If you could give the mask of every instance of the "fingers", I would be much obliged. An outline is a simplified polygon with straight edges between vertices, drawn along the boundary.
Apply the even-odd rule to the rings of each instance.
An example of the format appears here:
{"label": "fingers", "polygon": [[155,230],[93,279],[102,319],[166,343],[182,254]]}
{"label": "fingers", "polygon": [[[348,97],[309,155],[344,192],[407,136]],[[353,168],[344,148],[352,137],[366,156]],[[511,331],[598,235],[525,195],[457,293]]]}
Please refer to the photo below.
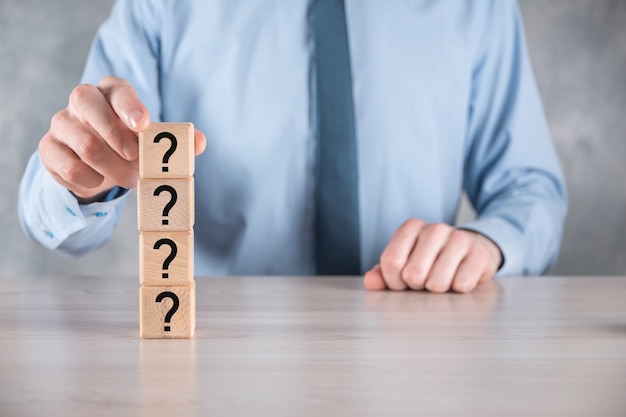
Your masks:
{"label": "fingers", "polygon": [[[79,196],[89,198],[99,194],[117,185],[127,188],[134,188],[138,175],[138,145],[137,132],[146,128],[150,121],[148,111],[138,98],[133,88],[127,81],[113,77],[106,77],[97,86],[79,85],[71,91],[68,107],[55,115],[51,121],[50,129],[40,142],[39,149],[43,164],[53,177],[61,184]],[[198,141],[200,147],[207,146],[203,134]]]}
{"label": "fingers", "polygon": [[[447,234],[447,240],[441,251],[432,266],[427,280],[424,287],[431,292],[442,293],[449,290],[457,272],[459,266],[466,256],[473,242],[471,237],[467,235],[467,231],[453,230]],[[479,275],[474,279],[478,280]]]}
{"label": "fingers", "polygon": [[[69,113],[75,119],[83,122],[94,130],[99,137],[103,139],[105,144],[113,150],[121,157],[131,161],[137,159],[138,155],[138,145],[137,134],[129,129],[123,122],[113,109],[107,98],[98,88],[88,85],[80,85],[73,90],[70,96]],[[61,123],[59,127],[65,127]]]}
{"label": "fingers", "polygon": [[380,265],[386,286],[393,290],[404,290],[407,286],[406,282],[402,279],[401,274],[414,247],[418,236],[425,223],[416,219],[409,219],[395,232],[380,258]]}
{"label": "fingers", "polygon": [[[68,148],[84,163],[103,177],[109,179],[114,183],[125,188],[134,188],[138,178],[138,161],[127,161],[114,151],[95,129],[88,125],[82,124],[68,117],[67,112],[59,112],[52,120],[51,135],[54,140]],[[66,181],[79,187],[89,188],[92,183],[80,177],[74,176],[67,178],[60,174]],[[51,155],[42,155],[42,159],[47,166],[54,166],[58,164],[73,166],[73,160],[52,161]],[[64,172],[60,170],[55,173]]]}
{"label": "fingers", "polygon": [[501,260],[500,250],[491,240],[475,232],[457,229],[442,223],[429,224],[413,219],[406,222],[398,229],[381,255],[381,262],[365,275],[364,282],[367,289],[376,290],[387,288],[394,290],[412,289],[417,290],[425,289],[432,292],[441,293],[449,291],[468,292],[475,288],[478,283],[491,279],[497,270]]}
{"label": "fingers", "polygon": [[132,85],[123,79],[111,76],[102,79],[98,85],[98,88],[110,104],[113,110],[121,121],[123,121],[128,128],[135,132],[140,132],[147,128],[150,122],[150,117],[147,109],[138,97]]}
{"label": "fingers", "polygon": [[435,261],[446,244],[449,236],[453,229],[447,225],[439,223],[435,223],[423,227],[417,239],[417,244],[408,261],[402,273],[402,279],[406,282],[408,286],[415,290],[419,290],[424,289],[426,281],[430,274]]}
{"label": "fingers", "polygon": [[[49,132],[41,139],[39,148],[43,164],[53,177],[61,184],[79,196],[88,199],[98,195],[116,185],[126,188],[135,188],[138,177],[138,133],[146,129],[150,122],[150,117],[147,109],[138,97],[131,84],[120,78],[110,76],[102,79],[97,86],[80,85],[72,90],[67,108],[57,113],[52,119]],[[197,129],[194,134],[194,151],[197,156],[206,149],[206,135]]]}
{"label": "fingers", "polygon": [[[150,118],[148,110],[138,97],[132,85],[125,80],[117,77],[107,76],[101,80],[97,87],[117,117],[116,119],[124,123],[127,128],[136,133],[140,132],[146,129],[150,123]],[[113,135],[106,134],[106,126],[101,128],[94,126],[101,135],[119,154],[125,157],[129,160],[133,160],[137,158],[138,149],[137,136],[132,134],[129,141],[127,134],[125,138],[121,136],[117,138]],[[194,152],[196,156],[200,155],[206,148],[206,137],[204,133],[197,129],[194,132]],[[115,126],[119,129],[123,130],[119,126]]]}
{"label": "fingers", "polygon": [[489,274],[485,267],[485,260],[480,258],[479,256],[468,256],[460,263],[455,278],[450,288],[456,292],[465,293],[472,291],[478,284],[481,279]]}
{"label": "fingers", "polygon": [[364,279],[364,285],[368,290],[373,291],[377,291],[384,290],[386,287],[384,279],[382,273],[381,268],[379,263],[370,270],[365,274]]}
{"label": "fingers", "polygon": [[195,156],[197,156],[201,154],[205,151],[207,143],[206,141],[206,137],[204,133],[197,129],[195,129],[194,134],[194,144]]}
{"label": "fingers", "polygon": [[81,120],[92,127],[99,135],[117,154],[130,161],[137,159],[138,155],[138,146],[137,133],[147,128],[150,122],[149,114],[147,109],[138,97],[132,85],[123,79],[111,76],[102,79],[97,86],[93,86],[85,84],[77,86],[70,95],[69,111],[76,119]]}
{"label": "fingers", "polygon": [[68,147],[49,136],[45,136],[39,143],[39,152],[42,158],[42,162],[48,171],[60,184],[74,192],[84,193],[86,189],[92,189],[98,187],[102,184],[104,177],[79,159]]}
{"label": "fingers", "polygon": [[485,236],[477,232],[460,230],[459,232],[465,232],[467,236],[471,237],[473,243],[470,247],[468,254],[460,264],[451,287],[455,292],[466,293],[472,291],[478,284],[486,282],[492,279],[496,273],[502,261],[502,254],[499,247],[491,240]]}

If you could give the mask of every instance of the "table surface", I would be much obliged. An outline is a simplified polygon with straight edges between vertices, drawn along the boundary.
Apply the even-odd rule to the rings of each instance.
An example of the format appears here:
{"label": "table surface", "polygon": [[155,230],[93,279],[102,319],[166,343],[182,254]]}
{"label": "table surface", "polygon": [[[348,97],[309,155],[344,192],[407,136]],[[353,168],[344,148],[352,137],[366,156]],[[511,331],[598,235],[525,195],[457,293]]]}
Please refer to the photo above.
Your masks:
{"label": "table surface", "polygon": [[193,340],[141,340],[138,336],[138,278],[131,277],[0,276],[0,416],[140,416],[233,415],[312,416],[350,415],[361,416],[626,416],[626,277],[555,277],[502,279],[481,286],[469,294],[433,294],[422,292],[365,292],[359,277],[238,277],[197,279],[197,333]]}

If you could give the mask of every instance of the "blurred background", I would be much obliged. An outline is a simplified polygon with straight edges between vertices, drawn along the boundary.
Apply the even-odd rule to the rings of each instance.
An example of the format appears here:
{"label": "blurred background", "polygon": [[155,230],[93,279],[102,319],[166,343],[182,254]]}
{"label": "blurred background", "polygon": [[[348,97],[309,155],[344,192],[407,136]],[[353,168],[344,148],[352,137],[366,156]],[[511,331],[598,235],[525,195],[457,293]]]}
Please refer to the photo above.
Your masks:
{"label": "blurred background", "polygon": [[[560,259],[552,274],[626,274],[626,136],[626,0],[520,0],[532,60],[553,137],[568,181],[570,207]],[[138,243],[135,196],[131,195],[123,218],[111,242],[102,249],[78,260],[66,260],[27,240],[20,228],[16,211],[18,183],[29,157],[48,128],[51,116],[66,105],[69,92],[78,83],[91,41],[98,26],[108,15],[114,0],[56,0],[0,0],[0,142],[3,148],[0,155],[0,274],[138,275]],[[458,215],[464,219],[472,216],[471,209],[464,203]]]}

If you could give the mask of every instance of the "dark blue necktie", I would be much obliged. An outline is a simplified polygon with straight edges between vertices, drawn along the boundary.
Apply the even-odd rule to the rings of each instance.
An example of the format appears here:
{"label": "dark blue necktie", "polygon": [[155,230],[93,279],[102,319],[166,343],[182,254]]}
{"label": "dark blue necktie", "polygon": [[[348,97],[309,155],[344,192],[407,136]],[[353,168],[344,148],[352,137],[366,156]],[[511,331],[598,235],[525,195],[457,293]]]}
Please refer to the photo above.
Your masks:
{"label": "dark blue necktie", "polygon": [[317,273],[321,275],[357,275],[361,274],[360,261],[357,153],[355,133],[351,70],[345,12],[344,0],[315,0],[313,8],[317,105],[317,154],[315,200],[316,238],[316,263]]}

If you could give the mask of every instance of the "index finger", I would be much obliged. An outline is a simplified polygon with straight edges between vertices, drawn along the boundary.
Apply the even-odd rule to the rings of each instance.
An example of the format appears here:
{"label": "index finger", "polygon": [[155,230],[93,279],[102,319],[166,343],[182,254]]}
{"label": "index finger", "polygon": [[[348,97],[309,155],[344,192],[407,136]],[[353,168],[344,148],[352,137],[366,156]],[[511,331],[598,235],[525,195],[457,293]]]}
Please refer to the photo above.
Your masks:
{"label": "index finger", "polygon": [[97,87],[106,98],[114,111],[127,127],[135,132],[139,132],[147,128],[150,122],[150,116],[148,110],[138,97],[135,90],[129,82],[121,78],[111,76],[107,76],[100,81]]}
{"label": "index finger", "polygon": [[380,262],[381,271],[386,283],[387,287],[393,290],[402,290],[406,289],[407,285],[401,276],[403,270],[415,245],[418,236],[425,223],[416,219],[409,219],[402,224],[395,232],[381,255]]}

